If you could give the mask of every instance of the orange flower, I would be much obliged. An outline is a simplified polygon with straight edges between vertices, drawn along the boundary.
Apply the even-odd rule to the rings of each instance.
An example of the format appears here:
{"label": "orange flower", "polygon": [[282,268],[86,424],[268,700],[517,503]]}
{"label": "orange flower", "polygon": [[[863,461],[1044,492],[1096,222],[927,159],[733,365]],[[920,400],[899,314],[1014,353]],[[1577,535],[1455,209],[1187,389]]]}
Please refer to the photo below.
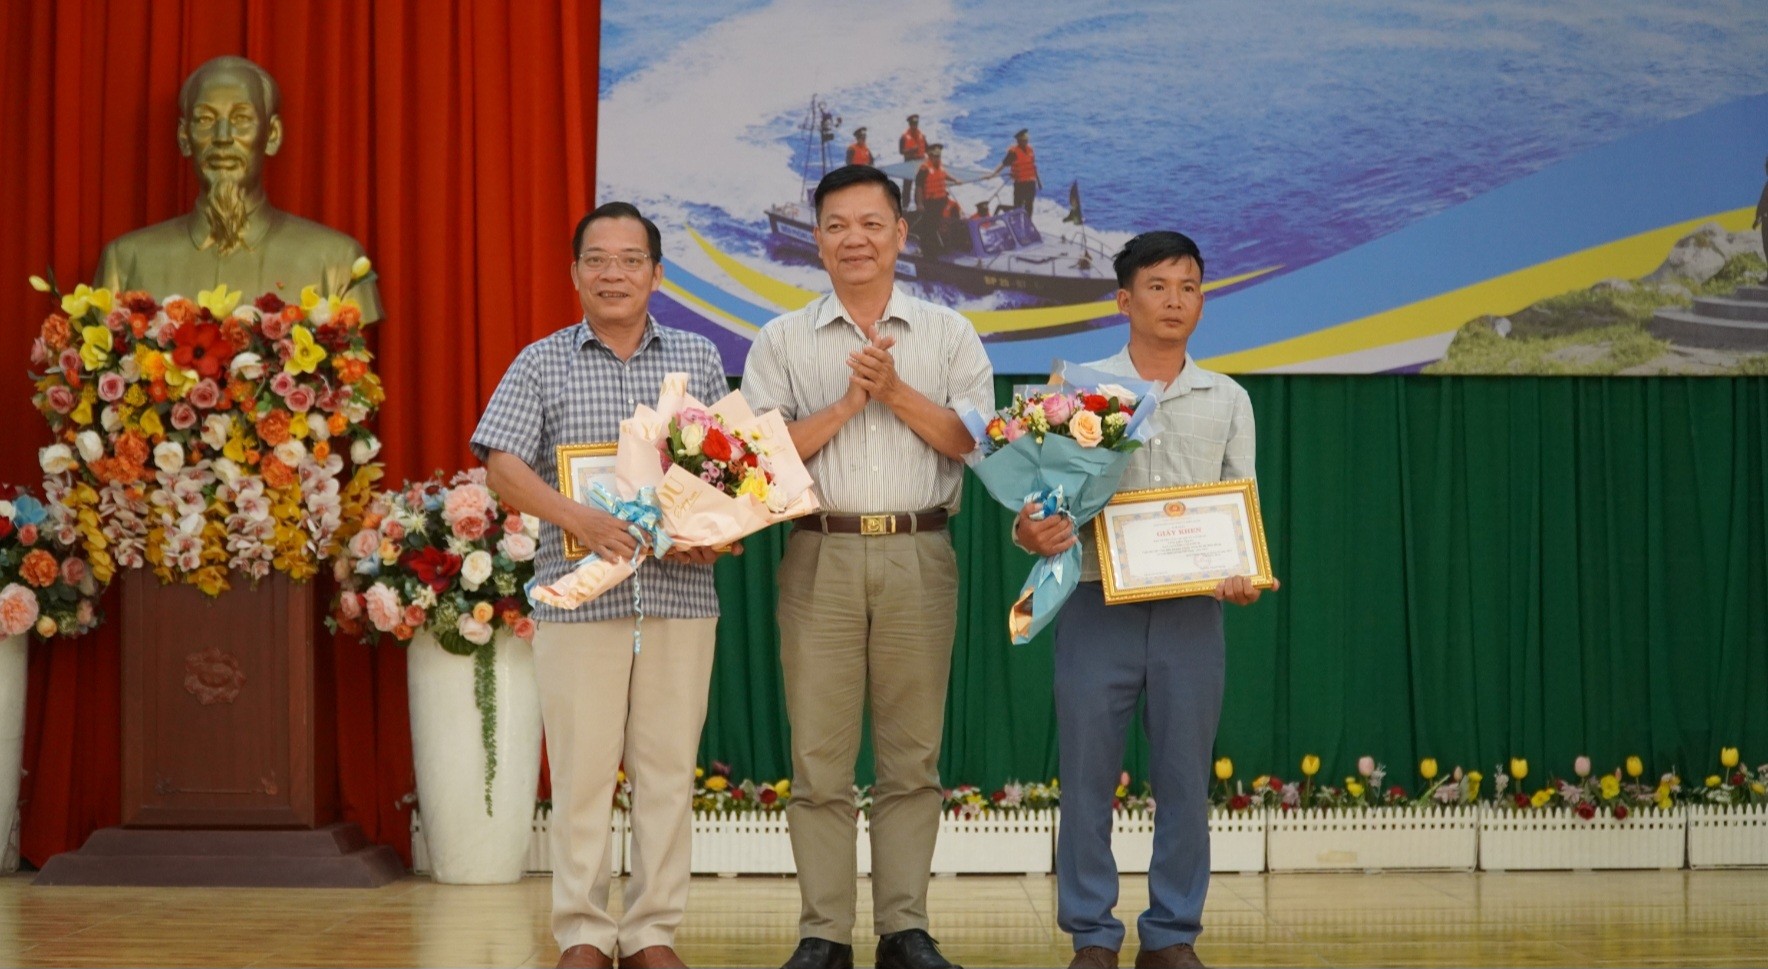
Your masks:
{"label": "orange flower", "polygon": [[236,353],[243,352],[251,346],[252,339],[251,335],[237,319],[230,317],[222,324],[222,336]]}
{"label": "orange flower", "polygon": [[55,582],[59,574],[59,568],[53,556],[43,549],[35,549],[26,555],[20,564],[20,576],[28,583],[39,588],[46,588]]}
{"label": "orange flower", "polygon": [[394,627],[393,634],[397,639],[402,641],[411,639],[414,634],[414,629],[410,626],[402,623]]}
{"label": "orange flower", "polygon": [[291,417],[287,411],[277,409],[270,412],[256,422],[256,428],[260,439],[272,448],[290,440],[290,425]]}
{"label": "orange flower", "polygon": [[155,402],[164,402],[168,396],[168,391],[166,383],[162,380],[156,379],[149,384],[148,393],[149,398]]}
{"label": "orange flower", "polygon": [[357,328],[361,323],[361,316],[359,308],[351,303],[340,307],[337,312],[333,315],[333,319],[340,325],[349,328]]}
{"label": "orange flower", "polygon": [[130,332],[138,340],[144,337],[151,322],[150,318],[141,313],[132,313],[129,322]]}
{"label": "orange flower", "polygon": [[298,304],[287,304],[281,312],[282,319],[291,326],[304,321],[306,317],[305,312]]}
{"label": "orange flower", "polygon": [[272,487],[287,487],[295,482],[296,477],[292,468],[273,455],[265,456],[259,468],[266,483]]}
{"label": "orange flower", "polygon": [[135,467],[140,467],[146,464],[149,454],[149,449],[145,439],[138,431],[128,430],[116,439],[114,450],[118,458]]}
{"label": "orange flower", "polygon": [[44,321],[41,328],[41,335],[47,348],[52,351],[58,353],[69,345],[71,334],[70,324],[66,316],[56,313],[47,317]]}
{"label": "orange flower", "polygon": [[322,463],[329,457],[331,452],[329,442],[325,441],[321,441],[314,444],[312,448],[312,454],[316,462]]}
{"label": "orange flower", "polygon": [[352,357],[342,356],[334,356],[332,363],[340,381],[345,384],[353,384],[362,379],[368,371],[368,363]]}
{"label": "orange flower", "polygon": [[164,311],[169,318],[180,324],[191,322],[198,318],[200,311],[198,307],[187,299],[178,299],[167,303],[164,307]]}
{"label": "orange flower", "polygon": [[333,413],[327,419],[327,426],[330,433],[334,436],[343,434],[348,427],[348,420],[342,413]]}
{"label": "orange flower", "polygon": [[228,396],[234,400],[242,404],[251,400],[255,395],[255,385],[249,381],[236,379],[229,382],[227,389]]}

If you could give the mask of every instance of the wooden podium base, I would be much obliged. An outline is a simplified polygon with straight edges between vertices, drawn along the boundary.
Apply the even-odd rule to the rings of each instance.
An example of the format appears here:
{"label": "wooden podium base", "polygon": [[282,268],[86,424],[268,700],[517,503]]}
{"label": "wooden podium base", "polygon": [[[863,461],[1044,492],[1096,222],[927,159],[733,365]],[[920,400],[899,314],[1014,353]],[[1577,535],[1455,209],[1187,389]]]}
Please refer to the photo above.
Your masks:
{"label": "wooden podium base", "polygon": [[233,830],[106,828],[94,832],[82,848],[50,858],[32,884],[40,886],[265,887],[278,888],[377,888],[399,879],[405,871],[396,853],[387,846],[370,844],[357,824],[339,823],[308,830]]}

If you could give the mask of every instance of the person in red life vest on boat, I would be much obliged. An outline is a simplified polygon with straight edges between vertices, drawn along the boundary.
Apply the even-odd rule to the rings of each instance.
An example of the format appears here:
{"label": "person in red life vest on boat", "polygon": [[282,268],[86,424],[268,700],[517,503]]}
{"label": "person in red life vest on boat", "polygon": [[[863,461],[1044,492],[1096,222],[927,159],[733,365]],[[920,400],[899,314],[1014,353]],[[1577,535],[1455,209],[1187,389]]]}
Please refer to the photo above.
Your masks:
{"label": "person in red life vest on boat", "polygon": [[987,177],[993,177],[1005,169],[1010,169],[1014,187],[1013,207],[1024,209],[1029,216],[1038,190],[1042,187],[1035,160],[1035,150],[1030,146],[1028,129],[1021,128],[1015,135],[1015,144],[1008,147],[1002,161]]}
{"label": "person in red life vest on boat", "polygon": [[[899,138],[899,151],[904,162],[922,161],[926,158],[928,144],[925,134],[919,127],[919,114],[912,114],[906,117],[908,127]],[[903,197],[902,202],[905,208],[912,208],[914,201],[913,191],[915,183],[912,179],[905,179],[902,188]]]}
{"label": "person in red life vest on boat", "polygon": [[948,222],[963,218],[961,206],[949,194],[949,186],[962,183],[942,166],[943,143],[933,143],[927,147],[927,156],[915,177],[915,194],[919,201],[918,231],[923,248],[933,251],[943,249]]}
{"label": "person in red life vest on boat", "polygon": [[977,202],[975,210],[969,217],[970,221],[980,221],[985,220],[991,216],[989,209],[989,204],[987,201]]}
{"label": "person in red life vest on boat", "polygon": [[867,128],[862,126],[855,129],[853,133],[856,140],[846,148],[846,165],[873,165],[873,154],[866,142],[867,134]]}

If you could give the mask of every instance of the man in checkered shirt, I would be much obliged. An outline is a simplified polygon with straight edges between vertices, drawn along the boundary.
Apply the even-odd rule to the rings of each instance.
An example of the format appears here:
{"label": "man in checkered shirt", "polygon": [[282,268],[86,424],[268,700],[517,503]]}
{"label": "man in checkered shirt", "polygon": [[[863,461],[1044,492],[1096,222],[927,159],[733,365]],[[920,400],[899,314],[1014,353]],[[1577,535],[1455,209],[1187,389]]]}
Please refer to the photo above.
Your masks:
{"label": "man in checkered shirt", "polygon": [[[642,652],[635,652],[632,579],[573,611],[536,603],[533,647],[552,781],[553,930],[562,954],[558,966],[608,967],[617,953],[622,967],[682,966],[671,945],[686,905],[690,868],[691,798],[697,748],[706,712],[718,610],[709,549],[674,550],[662,562],[647,556],[640,566],[644,613]],[[565,531],[602,559],[631,558],[636,546],[623,521],[594,507],[570,501],[558,489],[557,446],[614,442],[621,422],[641,403],[654,403],[667,373],[687,373],[690,393],[708,404],[724,396],[728,388],[718,350],[702,336],[658,325],[647,313],[648,299],[662,284],[659,229],[630,204],[612,201],[584,217],[574,232],[571,277],[583,310],[583,320],[525,347],[502,378],[472,438],[472,450],[487,466],[489,484],[506,502],[543,520],[535,569],[540,583],[554,583],[580,563],[565,560]],[[619,922],[608,913],[610,816],[618,771],[623,762],[632,782],[633,873]]]}
{"label": "man in checkered shirt", "polygon": [[[1209,880],[1208,783],[1226,676],[1221,602],[1249,605],[1261,596],[1246,575],[1224,579],[1211,595],[1105,605],[1095,544],[1089,535],[1083,546],[1082,580],[1055,621],[1055,688],[1063,817],[1057,846],[1058,924],[1074,938],[1073,967],[1116,967],[1126,928],[1111,912],[1118,898],[1118,874],[1110,847],[1113,799],[1130,719],[1144,696],[1153,790],[1159,804],[1148,880],[1149,908],[1140,918],[1137,967],[1201,966],[1194,950]],[[1200,368],[1186,350],[1203,312],[1203,257],[1193,240],[1177,232],[1148,232],[1131,239],[1115,259],[1118,309],[1131,321],[1128,344],[1119,354],[1088,366],[1160,385],[1153,435],[1130,459],[1119,489],[1140,490],[1254,477],[1254,420],[1249,396],[1232,378]],[[1023,508],[1014,523],[1014,540],[1037,555],[1053,555],[1076,543],[1075,528],[1066,517],[1030,520],[1035,502]]]}

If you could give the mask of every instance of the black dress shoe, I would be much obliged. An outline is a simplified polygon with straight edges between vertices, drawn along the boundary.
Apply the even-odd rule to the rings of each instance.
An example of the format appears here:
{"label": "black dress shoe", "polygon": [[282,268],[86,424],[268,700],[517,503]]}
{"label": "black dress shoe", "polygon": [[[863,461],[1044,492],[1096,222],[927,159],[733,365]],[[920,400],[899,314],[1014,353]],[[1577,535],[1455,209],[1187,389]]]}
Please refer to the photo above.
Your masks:
{"label": "black dress shoe", "polygon": [[853,947],[849,945],[813,937],[802,939],[793,954],[780,969],[853,969]]}
{"label": "black dress shoe", "polygon": [[938,950],[936,941],[926,931],[919,929],[911,929],[880,936],[875,955],[875,966],[879,969],[963,969],[944,958]]}

